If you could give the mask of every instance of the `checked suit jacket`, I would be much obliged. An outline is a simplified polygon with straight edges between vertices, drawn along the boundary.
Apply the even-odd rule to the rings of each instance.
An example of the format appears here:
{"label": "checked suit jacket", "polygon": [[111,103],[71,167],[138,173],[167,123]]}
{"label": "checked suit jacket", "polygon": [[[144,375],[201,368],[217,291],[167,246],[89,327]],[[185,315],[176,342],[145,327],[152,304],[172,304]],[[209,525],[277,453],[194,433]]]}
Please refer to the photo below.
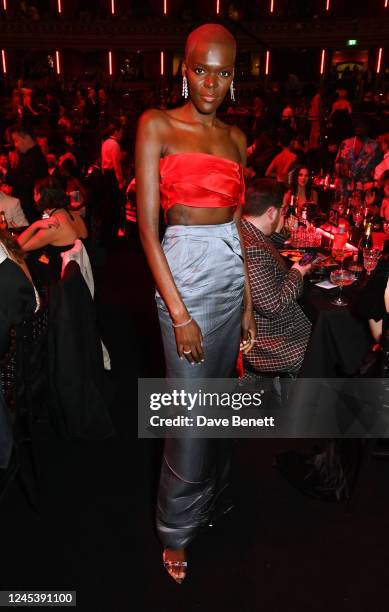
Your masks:
{"label": "checked suit jacket", "polygon": [[257,336],[254,348],[243,356],[243,363],[251,369],[260,372],[295,373],[300,369],[311,331],[311,324],[296,300],[301,296],[303,288],[303,277],[297,269],[288,269],[285,263],[270,239],[251,223],[243,218],[241,224],[243,240],[245,247],[255,320],[257,325]]}

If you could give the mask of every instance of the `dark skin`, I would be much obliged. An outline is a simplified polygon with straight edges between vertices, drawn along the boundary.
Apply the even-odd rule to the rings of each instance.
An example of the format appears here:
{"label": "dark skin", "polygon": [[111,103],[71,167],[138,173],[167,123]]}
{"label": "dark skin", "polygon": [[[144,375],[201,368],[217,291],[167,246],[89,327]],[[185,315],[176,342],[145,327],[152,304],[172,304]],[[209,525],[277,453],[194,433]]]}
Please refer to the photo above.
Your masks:
{"label": "dark skin", "polygon": [[[138,221],[141,241],[158,290],[168,308],[173,324],[184,323],[190,319],[190,315],[178,291],[159,241],[159,216],[160,204],[159,185],[160,159],[170,154],[199,152],[221,157],[246,165],[246,138],[238,128],[227,125],[217,119],[216,112],[230,88],[234,71],[235,50],[229,39],[215,41],[199,40],[183,64],[183,73],[188,79],[190,99],[183,107],[167,111],[151,110],[143,114],[139,122],[136,147],[136,168]],[[239,208],[197,208],[177,204],[168,211],[167,218],[169,225],[203,225],[223,224],[235,220],[239,229],[241,212]],[[189,324],[174,329],[178,355],[192,363],[198,363],[206,359],[202,344],[202,332],[196,321],[192,320]],[[248,351],[253,347],[256,334],[247,270],[246,274],[241,350]],[[172,563],[186,561],[185,549],[174,550],[164,549],[164,560]],[[177,582],[181,582],[185,575],[186,567],[171,567],[168,571]]]}

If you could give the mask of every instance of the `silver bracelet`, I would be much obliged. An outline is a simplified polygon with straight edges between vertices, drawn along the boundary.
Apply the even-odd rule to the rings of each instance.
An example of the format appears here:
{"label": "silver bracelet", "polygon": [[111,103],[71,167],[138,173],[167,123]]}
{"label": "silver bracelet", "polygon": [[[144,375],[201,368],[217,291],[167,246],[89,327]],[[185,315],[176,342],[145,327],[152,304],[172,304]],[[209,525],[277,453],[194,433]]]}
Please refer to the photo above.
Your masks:
{"label": "silver bracelet", "polygon": [[175,328],[182,327],[187,325],[191,323],[193,319],[190,317],[187,321],[182,323],[176,324],[172,323],[172,327]]}

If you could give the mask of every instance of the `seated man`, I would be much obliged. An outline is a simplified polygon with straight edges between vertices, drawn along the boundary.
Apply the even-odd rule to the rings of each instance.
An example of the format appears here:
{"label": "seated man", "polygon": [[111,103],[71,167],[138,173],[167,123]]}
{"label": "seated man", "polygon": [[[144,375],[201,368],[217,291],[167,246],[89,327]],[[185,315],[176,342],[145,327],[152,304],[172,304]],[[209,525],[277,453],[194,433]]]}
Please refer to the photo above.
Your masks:
{"label": "seated man", "polygon": [[288,174],[299,162],[299,153],[301,153],[301,145],[298,138],[295,135],[293,131],[285,130],[281,135],[280,141],[283,148],[281,152],[277,155],[274,158],[266,170],[266,177],[276,178],[280,182],[288,186]]}
{"label": "seated man", "polygon": [[20,203],[19,199],[12,197],[0,190],[0,211],[4,211],[6,220],[9,227],[24,227],[28,226],[28,222],[26,218]]}
{"label": "seated man", "polygon": [[302,293],[304,276],[310,268],[310,264],[305,266],[295,263],[290,270],[277,251],[269,237],[281,226],[280,219],[283,195],[283,187],[273,179],[257,179],[249,186],[246,196],[246,202],[243,209],[242,231],[252,295],[254,314],[257,326],[257,336],[254,348],[243,356],[243,364],[246,371],[273,374],[284,373],[296,375],[300,369],[310,334],[311,324],[296,301]]}

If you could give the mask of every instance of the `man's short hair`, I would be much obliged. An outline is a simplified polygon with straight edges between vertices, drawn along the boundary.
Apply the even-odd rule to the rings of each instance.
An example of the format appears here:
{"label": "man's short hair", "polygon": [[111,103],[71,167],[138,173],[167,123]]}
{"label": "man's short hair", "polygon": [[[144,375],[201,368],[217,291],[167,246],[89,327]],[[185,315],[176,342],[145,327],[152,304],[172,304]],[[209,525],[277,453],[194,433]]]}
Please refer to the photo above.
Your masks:
{"label": "man's short hair", "polygon": [[103,133],[103,139],[106,139],[113,135],[116,132],[122,129],[123,129],[123,127],[122,123],[119,118],[114,118],[110,123],[105,129]]}
{"label": "man's short hair", "polygon": [[268,208],[273,207],[279,210],[282,206],[285,189],[283,183],[271,178],[259,178],[261,179],[256,179],[250,183],[247,189],[243,213],[247,215],[255,217],[262,216]]}

